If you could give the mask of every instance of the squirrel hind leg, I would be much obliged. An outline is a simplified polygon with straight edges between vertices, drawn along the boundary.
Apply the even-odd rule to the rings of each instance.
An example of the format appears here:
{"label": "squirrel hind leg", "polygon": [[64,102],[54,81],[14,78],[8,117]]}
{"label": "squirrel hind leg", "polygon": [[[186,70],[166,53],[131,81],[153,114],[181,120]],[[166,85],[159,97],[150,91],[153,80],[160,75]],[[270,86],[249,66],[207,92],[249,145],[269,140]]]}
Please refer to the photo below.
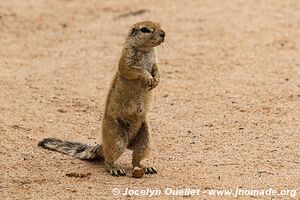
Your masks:
{"label": "squirrel hind leg", "polygon": [[105,160],[105,166],[111,175],[116,176],[125,176],[126,174],[125,170],[121,167],[115,164],[115,163],[119,157],[123,154],[126,149],[126,142],[124,136],[124,129],[119,125],[112,122],[109,123],[109,121],[104,121],[103,124],[103,152]]}
{"label": "squirrel hind leg", "polygon": [[148,174],[155,174],[158,172],[157,171],[154,167],[146,166],[142,165],[141,162],[149,153],[149,131],[148,124],[147,122],[143,122],[138,132],[138,133],[134,139],[131,143],[130,148],[134,149],[133,150],[132,163],[134,170],[137,166],[139,168],[143,168],[145,173]]}

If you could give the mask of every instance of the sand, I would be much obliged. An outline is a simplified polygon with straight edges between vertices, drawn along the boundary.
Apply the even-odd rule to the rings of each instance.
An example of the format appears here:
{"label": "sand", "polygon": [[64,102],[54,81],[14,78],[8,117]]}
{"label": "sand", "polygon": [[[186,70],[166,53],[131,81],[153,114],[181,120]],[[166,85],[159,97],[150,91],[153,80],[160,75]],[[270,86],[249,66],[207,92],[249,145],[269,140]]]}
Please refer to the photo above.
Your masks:
{"label": "sand", "polygon": [[[283,0],[181,1],[148,1],[126,0],[122,1],[46,0],[0,0],[0,183],[0,199],[148,199],[150,195],[113,195],[111,191],[124,193],[128,188],[140,191],[147,188],[161,190],[183,188],[201,189],[201,195],[157,195],[153,199],[183,198],[208,199],[286,199],[292,196],[218,196],[208,196],[209,189],[258,189],[295,190],[300,188],[300,124],[300,3],[296,0]],[[105,97],[117,66],[124,39],[131,24],[146,19],[159,21],[166,32],[166,42],[157,49],[161,72],[161,82],[153,91],[153,101],[148,118],[151,124],[151,154],[144,162],[157,168],[159,174],[138,179],[131,178],[131,152],[127,151],[118,162],[129,172],[127,177],[113,177],[106,172],[102,162],[84,162],[62,154],[38,148],[36,143],[46,136],[92,144],[101,142],[101,120],[104,110]],[[69,176],[77,173],[81,176]]]}

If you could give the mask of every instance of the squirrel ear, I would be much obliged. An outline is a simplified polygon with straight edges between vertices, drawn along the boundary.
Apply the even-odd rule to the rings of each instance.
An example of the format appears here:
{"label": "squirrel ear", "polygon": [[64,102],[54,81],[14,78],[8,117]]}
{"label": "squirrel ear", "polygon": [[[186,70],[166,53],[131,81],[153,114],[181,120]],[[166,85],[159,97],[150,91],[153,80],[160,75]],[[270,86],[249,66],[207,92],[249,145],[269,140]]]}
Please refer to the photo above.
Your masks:
{"label": "squirrel ear", "polygon": [[133,35],[136,30],[135,28],[132,28],[130,32],[130,35]]}

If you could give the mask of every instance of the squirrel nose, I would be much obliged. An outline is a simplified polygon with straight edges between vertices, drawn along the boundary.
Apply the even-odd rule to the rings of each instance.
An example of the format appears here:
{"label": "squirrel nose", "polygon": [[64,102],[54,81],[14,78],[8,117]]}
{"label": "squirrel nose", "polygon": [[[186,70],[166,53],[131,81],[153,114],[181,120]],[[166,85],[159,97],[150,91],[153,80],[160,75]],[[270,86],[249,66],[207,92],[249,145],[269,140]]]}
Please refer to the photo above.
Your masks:
{"label": "squirrel nose", "polygon": [[160,36],[164,38],[165,36],[165,32],[163,30],[160,34]]}

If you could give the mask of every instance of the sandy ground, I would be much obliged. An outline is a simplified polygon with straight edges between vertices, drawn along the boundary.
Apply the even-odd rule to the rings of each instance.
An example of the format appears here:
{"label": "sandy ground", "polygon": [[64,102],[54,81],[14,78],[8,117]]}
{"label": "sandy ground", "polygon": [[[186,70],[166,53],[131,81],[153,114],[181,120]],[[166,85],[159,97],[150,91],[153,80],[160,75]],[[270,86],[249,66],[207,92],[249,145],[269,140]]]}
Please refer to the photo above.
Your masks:
{"label": "sandy ground", "polygon": [[[178,198],[215,199],[206,193],[210,189],[300,189],[300,125],[300,2],[296,0],[283,0],[183,1],[148,1],[126,0],[122,1],[46,0],[0,0],[0,181],[0,199],[141,199],[149,196],[112,195],[112,188],[118,188],[122,193],[127,188],[138,190],[147,188],[160,190],[193,187],[205,191],[198,196],[185,195]],[[58,153],[37,148],[36,143],[44,137],[54,137],[93,144],[101,141],[101,119],[103,114],[105,98],[112,77],[115,72],[124,39],[131,24],[146,19],[159,21],[167,34],[166,43],[157,49],[159,57],[162,76],[161,83],[155,90],[149,119],[151,123],[151,154],[145,163],[151,163],[158,169],[159,174],[136,179],[130,178],[131,162],[131,152],[126,152],[119,161],[128,170],[128,177],[110,177],[101,162],[84,162]],[[221,196],[217,199],[288,199],[292,196]],[[69,173],[91,173],[82,178],[68,177]],[[155,198],[168,199],[176,196],[159,195]],[[294,199],[300,198],[299,193]]]}

